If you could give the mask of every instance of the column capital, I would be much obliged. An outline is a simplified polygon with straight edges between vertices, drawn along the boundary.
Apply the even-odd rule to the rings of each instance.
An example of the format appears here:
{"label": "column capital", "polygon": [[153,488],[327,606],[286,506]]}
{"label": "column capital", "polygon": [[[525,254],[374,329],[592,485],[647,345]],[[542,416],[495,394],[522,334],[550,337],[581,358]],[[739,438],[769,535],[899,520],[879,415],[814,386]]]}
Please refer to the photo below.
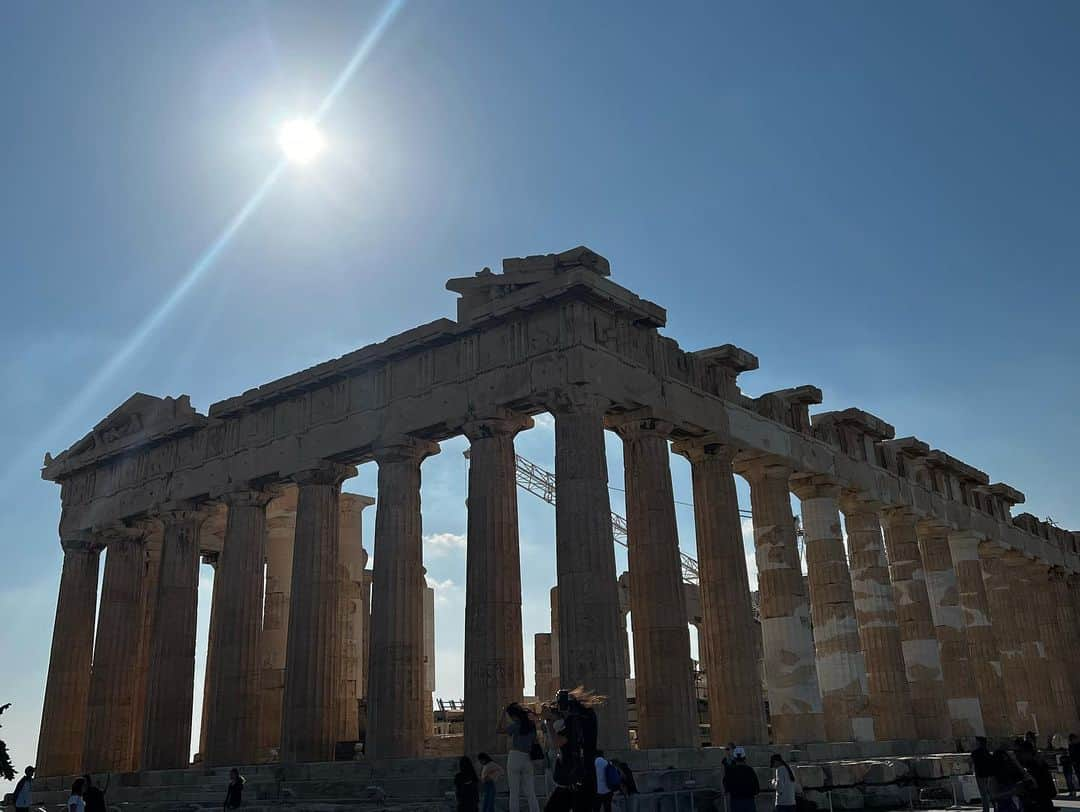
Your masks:
{"label": "column capital", "polygon": [[533,428],[534,420],[529,416],[500,409],[497,413],[483,416],[474,416],[462,425],[462,433],[472,442],[496,436],[513,436],[521,431]]}
{"label": "column capital", "polygon": [[418,464],[428,457],[438,454],[441,450],[438,443],[406,435],[395,435],[380,438],[373,446],[371,452],[372,457],[378,464],[413,461]]}
{"label": "column capital", "polygon": [[790,479],[790,490],[801,500],[824,498],[839,499],[842,487],[839,481],[826,475],[794,473]]}
{"label": "column capital", "polygon": [[985,534],[970,530],[961,530],[948,533],[948,544],[954,565],[961,561],[979,561],[979,552],[980,546],[986,538]]}
{"label": "column capital", "polygon": [[233,489],[222,492],[220,498],[230,509],[236,507],[264,507],[277,495],[272,489],[252,487],[249,483],[245,483]]}
{"label": "column capital", "polygon": [[642,409],[629,412],[605,415],[605,426],[615,432],[624,440],[631,440],[646,435],[658,435],[666,439],[670,437],[675,427],[675,421],[656,415],[653,409]]}
{"label": "column capital", "polygon": [[916,522],[918,535],[930,538],[935,537],[947,537],[952,529],[950,525],[936,518],[921,518]]}
{"label": "column capital", "polygon": [[915,510],[909,505],[890,505],[883,507],[880,511],[882,523],[887,526],[894,526],[908,524],[913,526],[917,524],[919,516]]}
{"label": "column capital", "polygon": [[150,531],[142,522],[131,524],[123,522],[114,522],[103,526],[94,528],[94,535],[107,546],[129,543],[140,545],[145,542]]}
{"label": "column capital", "polygon": [[736,473],[747,479],[780,479],[784,481],[786,487],[789,487],[789,481],[794,471],[791,465],[781,458],[771,454],[752,456],[740,452],[734,459],[733,466]]}
{"label": "column capital", "polygon": [[839,500],[841,510],[845,515],[870,514],[878,515],[882,506],[880,502],[852,490],[844,490],[841,494]]}
{"label": "column capital", "polygon": [[685,457],[693,463],[711,460],[720,460],[725,461],[730,465],[738,449],[728,441],[716,435],[705,435],[707,436],[682,439],[672,444],[672,449],[675,453]]}
{"label": "column capital", "polygon": [[72,534],[61,538],[60,542],[61,546],[65,553],[98,553],[103,549],[103,545],[100,540],[95,538],[92,534],[86,533],[82,534]]}
{"label": "column capital", "polygon": [[357,473],[356,467],[323,460],[311,466],[290,474],[288,480],[300,486],[315,485],[338,486],[347,479],[354,477]]}
{"label": "column capital", "polygon": [[201,551],[201,559],[202,563],[210,566],[215,569],[216,568],[220,558],[220,551]]}
{"label": "column capital", "polygon": [[608,411],[612,405],[611,399],[598,393],[579,387],[573,386],[555,390],[542,397],[543,403],[552,414],[557,415],[561,414],[604,413]]}
{"label": "column capital", "polygon": [[205,502],[198,502],[191,500],[182,500],[162,503],[154,510],[153,515],[164,523],[193,522],[200,524],[210,517],[213,512],[213,507]]}

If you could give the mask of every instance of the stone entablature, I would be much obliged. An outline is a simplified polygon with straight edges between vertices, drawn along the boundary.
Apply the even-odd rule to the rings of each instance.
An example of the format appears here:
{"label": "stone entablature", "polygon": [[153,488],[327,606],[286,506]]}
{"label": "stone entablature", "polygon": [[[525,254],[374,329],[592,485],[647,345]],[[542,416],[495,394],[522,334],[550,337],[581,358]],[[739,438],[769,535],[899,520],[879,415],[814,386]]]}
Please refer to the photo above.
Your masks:
{"label": "stone entablature", "polygon": [[[186,395],[176,399],[134,395],[68,451],[45,461],[42,477],[62,484],[62,536],[70,536],[115,521],[148,515],[161,503],[215,497],[240,483],[277,483],[323,459],[354,464],[368,460],[381,437],[403,434],[435,442],[459,434],[467,421],[505,407],[526,415],[546,410],[567,391],[585,391],[609,402],[611,412],[647,409],[672,424],[673,439],[715,435],[749,455],[769,454],[798,472],[827,475],[864,498],[887,507],[905,506],[954,528],[978,531],[1006,546],[1073,572],[1080,571],[1075,535],[1039,523],[1018,524],[1008,518],[1008,506],[1023,498],[1014,488],[990,484],[985,474],[912,438],[891,441],[891,425],[857,410],[815,415],[813,430],[807,408],[822,399],[816,387],[799,387],[750,399],[739,393],[734,376],[757,365],[754,355],[730,346],[689,353],[657,331],[667,323],[665,310],[610,281],[606,260],[581,247],[561,254],[504,261],[504,274],[483,273],[447,283],[462,296],[459,322],[441,319],[210,406],[208,417],[193,411]],[[815,429],[831,421],[833,431]]]}

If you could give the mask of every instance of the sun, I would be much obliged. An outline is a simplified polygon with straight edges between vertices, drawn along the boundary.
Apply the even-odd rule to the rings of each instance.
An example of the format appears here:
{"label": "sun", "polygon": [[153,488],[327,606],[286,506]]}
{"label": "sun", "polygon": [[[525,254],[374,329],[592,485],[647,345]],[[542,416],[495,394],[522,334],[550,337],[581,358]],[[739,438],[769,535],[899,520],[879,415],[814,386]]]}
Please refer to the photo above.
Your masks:
{"label": "sun", "polygon": [[293,119],[283,124],[278,133],[278,143],[287,160],[294,164],[305,165],[313,161],[325,148],[325,138],[313,121],[305,119]]}

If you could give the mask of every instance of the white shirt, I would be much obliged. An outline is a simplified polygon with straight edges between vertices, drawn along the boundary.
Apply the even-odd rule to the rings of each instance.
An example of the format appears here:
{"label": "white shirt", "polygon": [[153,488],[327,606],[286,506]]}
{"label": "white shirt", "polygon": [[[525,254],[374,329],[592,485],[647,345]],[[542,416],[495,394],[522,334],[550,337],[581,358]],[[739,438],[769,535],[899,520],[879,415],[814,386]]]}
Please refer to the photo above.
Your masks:
{"label": "white shirt", "polygon": [[613,792],[608,786],[606,780],[605,770],[609,762],[601,756],[597,756],[594,763],[597,787],[596,792],[599,796]]}
{"label": "white shirt", "polygon": [[789,775],[788,768],[781,765],[775,769],[775,776],[772,783],[776,791],[776,806],[794,806],[796,803],[796,785]]}
{"label": "white shirt", "polygon": [[85,812],[85,804],[83,799],[81,796],[71,795],[67,802],[67,808],[68,812]]}

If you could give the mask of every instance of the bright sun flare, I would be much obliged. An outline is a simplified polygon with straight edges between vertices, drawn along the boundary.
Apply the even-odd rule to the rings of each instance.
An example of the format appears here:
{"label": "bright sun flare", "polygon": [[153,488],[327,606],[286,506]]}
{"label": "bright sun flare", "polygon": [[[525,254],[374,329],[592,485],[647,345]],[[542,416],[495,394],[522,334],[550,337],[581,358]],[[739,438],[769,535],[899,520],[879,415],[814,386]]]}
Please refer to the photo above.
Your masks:
{"label": "bright sun flare", "polygon": [[301,165],[308,164],[320,154],[325,147],[325,140],[322,134],[312,121],[304,119],[295,119],[285,123],[280,129],[278,135],[278,143],[285,156],[290,162]]}

